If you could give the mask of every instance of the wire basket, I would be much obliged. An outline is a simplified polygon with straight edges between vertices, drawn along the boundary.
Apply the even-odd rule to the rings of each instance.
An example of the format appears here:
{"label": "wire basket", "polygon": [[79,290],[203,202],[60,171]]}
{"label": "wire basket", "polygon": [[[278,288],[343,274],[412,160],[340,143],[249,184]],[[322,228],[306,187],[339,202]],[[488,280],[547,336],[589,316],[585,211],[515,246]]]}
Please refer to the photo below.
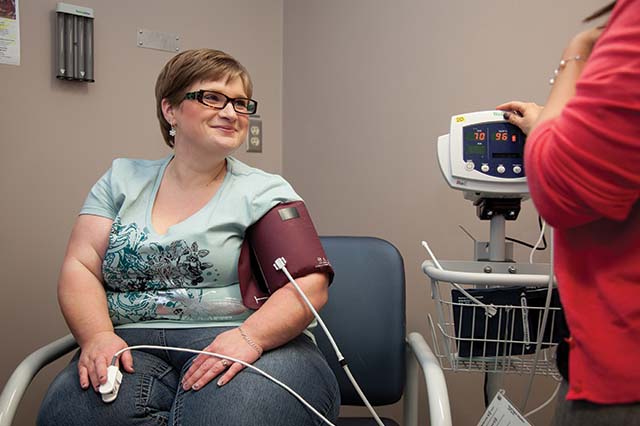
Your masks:
{"label": "wire basket", "polygon": [[431,279],[432,297],[436,305],[436,321],[429,315],[435,354],[444,370],[520,374],[531,373],[535,368],[535,374],[559,377],[555,364],[555,348],[567,329],[557,292],[553,290],[537,360],[535,354],[544,314],[548,288],[548,264],[520,264],[496,262],[442,262],[443,270],[436,268],[432,262],[424,261],[423,270]]}

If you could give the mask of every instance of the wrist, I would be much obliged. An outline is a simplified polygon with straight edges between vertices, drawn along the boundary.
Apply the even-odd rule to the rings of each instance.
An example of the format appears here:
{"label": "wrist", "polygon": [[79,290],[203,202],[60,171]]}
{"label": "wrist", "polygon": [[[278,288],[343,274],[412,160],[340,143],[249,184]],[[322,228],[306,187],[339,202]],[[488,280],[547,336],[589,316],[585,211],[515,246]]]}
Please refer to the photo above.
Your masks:
{"label": "wrist", "polygon": [[570,58],[580,57],[581,61],[586,62],[590,54],[590,50],[586,49],[574,48],[568,48],[563,51],[560,61],[565,60],[565,61]]}
{"label": "wrist", "polygon": [[557,78],[567,66],[575,66],[579,67],[579,73],[584,65],[585,59],[587,58],[579,54],[571,56],[572,55],[563,55],[563,59],[561,59],[553,74],[549,80],[549,84],[552,85],[556,82]]}
{"label": "wrist", "polygon": [[110,330],[102,330],[94,331],[87,333],[72,333],[74,336],[79,346],[83,347],[92,341],[99,339],[107,335],[112,336],[110,335],[115,335],[115,331],[112,329]]}
{"label": "wrist", "polygon": [[245,330],[240,326],[238,326],[238,330],[242,338],[248,346],[250,346],[258,355],[260,358],[264,351],[262,347],[262,346],[255,342]]}

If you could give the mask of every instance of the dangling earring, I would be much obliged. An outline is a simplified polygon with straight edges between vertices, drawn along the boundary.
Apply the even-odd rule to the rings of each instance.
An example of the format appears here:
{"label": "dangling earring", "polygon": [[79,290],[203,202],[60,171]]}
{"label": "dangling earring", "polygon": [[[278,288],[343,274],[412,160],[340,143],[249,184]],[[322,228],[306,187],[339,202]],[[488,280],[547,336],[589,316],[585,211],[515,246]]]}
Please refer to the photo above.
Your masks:
{"label": "dangling earring", "polygon": [[172,137],[175,137],[176,135],[176,129],[175,129],[173,124],[172,123],[171,128],[169,131],[169,135]]}

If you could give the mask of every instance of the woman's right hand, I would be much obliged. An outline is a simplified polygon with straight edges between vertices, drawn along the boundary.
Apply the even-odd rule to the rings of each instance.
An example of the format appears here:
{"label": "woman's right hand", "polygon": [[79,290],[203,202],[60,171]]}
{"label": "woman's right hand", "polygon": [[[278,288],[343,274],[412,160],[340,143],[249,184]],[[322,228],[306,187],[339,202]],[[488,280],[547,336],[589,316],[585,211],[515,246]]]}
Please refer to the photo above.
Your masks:
{"label": "woman's right hand", "polygon": [[497,106],[496,109],[505,111],[504,115],[504,119],[517,126],[523,131],[525,135],[529,134],[541,113],[544,107],[533,103],[528,103],[517,101],[511,101]]}
{"label": "woman's right hand", "polygon": [[[91,385],[97,391],[100,384],[106,383],[107,375],[107,368],[114,354],[121,349],[125,348],[129,345],[112,331],[107,331],[94,334],[81,345],[81,352],[78,363],[78,369],[80,385],[83,389],[87,389]],[[126,372],[133,373],[133,359],[130,351],[126,351],[120,357],[120,361]]]}

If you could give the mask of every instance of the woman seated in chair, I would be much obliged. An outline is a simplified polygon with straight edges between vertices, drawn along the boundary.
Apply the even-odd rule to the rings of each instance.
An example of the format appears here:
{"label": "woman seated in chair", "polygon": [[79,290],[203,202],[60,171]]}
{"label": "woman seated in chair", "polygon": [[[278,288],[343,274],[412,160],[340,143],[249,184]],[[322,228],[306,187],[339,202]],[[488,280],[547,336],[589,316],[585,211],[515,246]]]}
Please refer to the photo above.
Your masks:
{"label": "woman seated in chair", "polygon": [[[338,384],[322,355],[305,331],[314,316],[290,283],[274,292],[258,311],[244,307],[239,290],[237,264],[246,229],[277,204],[301,199],[284,179],[246,165],[229,155],[245,141],[250,115],[256,112],[257,102],[252,99],[252,83],[244,66],[224,52],[208,49],[188,50],[175,56],[162,69],[156,83],[156,105],[162,136],[173,153],[160,161],[117,159],[92,189],[73,228],[59,278],[58,293],[61,310],[81,349],[51,384],[38,416],[38,425],[190,425],[306,425],[319,423],[314,414],[278,385],[236,363],[215,357],[162,350],[139,350],[123,353],[118,361],[124,377],[115,402],[103,403],[97,388],[107,380],[107,368],[115,352],[137,344],[174,346],[220,353],[250,363],[283,380],[329,420],[337,418],[339,407]],[[297,280],[316,309],[326,304],[329,278],[323,273],[312,273]]]}

